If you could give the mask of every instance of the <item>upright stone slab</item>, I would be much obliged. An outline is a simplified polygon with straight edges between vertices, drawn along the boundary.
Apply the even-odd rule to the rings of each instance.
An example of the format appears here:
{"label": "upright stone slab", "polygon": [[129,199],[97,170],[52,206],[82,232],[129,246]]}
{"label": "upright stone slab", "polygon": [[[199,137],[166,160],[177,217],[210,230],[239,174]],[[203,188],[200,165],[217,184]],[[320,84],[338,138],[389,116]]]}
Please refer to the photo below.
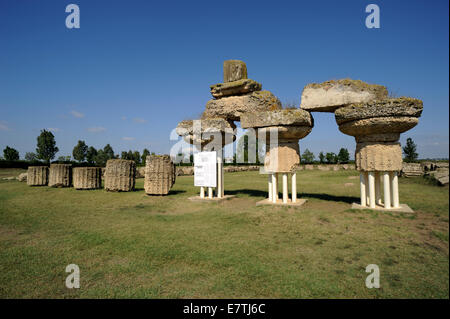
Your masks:
{"label": "upright stone slab", "polygon": [[175,182],[176,176],[176,169],[169,155],[149,155],[146,159],[145,176],[145,180],[144,184],[145,192],[150,195],[167,195]]}
{"label": "upright stone slab", "polygon": [[116,159],[112,159],[107,161],[106,167],[104,175],[104,186],[105,190],[110,191],[123,191],[125,192],[134,190],[135,184],[136,169],[136,165],[134,161],[130,160]]}
{"label": "upright stone slab", "polygon": [[75,189],[83,190],[90,189],[96,189],[101,188],[101,167],[77,167],[73,169],[73,185]]}
{"label": "upright stone slab", "polygon": [[50,166],[49,177],[49,181],[48,186],[53,187],[70,187],[72,183],[72,165],[70,164],[51,164]]}
{"label": "upright stone slab", "polygon": [[223,66],[224,83],[235,81],[248,78],[246,65],[243,61],[237,60],[225,60]]}
{"label": "upright stone slab", "polygon": [[44,186],[48,184],[48,180],[49,170],[47,166],[30,166],[28,167],[27,176],[27,185],[32,186]]}

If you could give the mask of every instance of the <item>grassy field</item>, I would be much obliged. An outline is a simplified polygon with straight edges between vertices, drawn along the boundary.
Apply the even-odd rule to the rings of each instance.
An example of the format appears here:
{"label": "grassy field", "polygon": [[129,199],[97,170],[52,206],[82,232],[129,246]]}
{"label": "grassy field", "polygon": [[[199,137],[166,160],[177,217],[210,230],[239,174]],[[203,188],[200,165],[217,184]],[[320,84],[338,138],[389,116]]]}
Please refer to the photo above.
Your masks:
{"label": "grassy field", "polygon": [[[297,176],[299,197],[309,200],[300,208],[272,207],[255,207],[255,203],[266,196],[267,177],[256,172],[229,173],[225,175],[226,194],[236,194],[236,198],[220,203],[189,202],[186,198],[197,193],[192,176],[179,177],[170,195],[165,197],[145,196],[142,179],[137,181],[137,191],[127,193],[110,193],[103,190],[79,191],[69,188],[28,187],[26,183],[0,180],[0,298],[124,298],[435,298],[449,298],[449,189],[428,184],[422,178],[400,179],[400,200],[416,211],[415,216],[350,209],[351,203],[359,200],[359,179],[356,171],[300,171]],[[65,288],[66,265],[76,263],[81,269],[81,289]],[[365,288],[366,269],[367,264],[377,264],[380,269],[380,289]],[[0,177],[20,174],[20,170],[0,170]]]}

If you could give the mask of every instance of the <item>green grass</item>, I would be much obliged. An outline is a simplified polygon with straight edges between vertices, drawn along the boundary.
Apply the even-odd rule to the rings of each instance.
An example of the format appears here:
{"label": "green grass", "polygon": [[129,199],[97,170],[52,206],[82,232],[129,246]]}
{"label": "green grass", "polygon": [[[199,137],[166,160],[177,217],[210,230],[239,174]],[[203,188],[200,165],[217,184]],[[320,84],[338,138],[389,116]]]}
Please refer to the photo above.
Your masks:
{"label": "green grass", "polygon": [[[416,211],[415,216],[350,209],[351,203],[359,199],[359,179],[356,171],[301,171],[297,173],[299,197],[309,200],[300,208],[274,207],[270,206],[256,207],[255,203],[266,196],[267,177],[256,172],[229,173],[225,175],[226,194],[236,194],[236,198],[220,203],[189,202],[187,198],[197,193],[192,176],[179,177],[170,195],[163,197],[144,195],[142,178],[137,181],[137,191],[126,193],[110,193],[103,190],[79,191],[69,188],[28,187],[26,183],[0,180],[0,298],[223,298],[449,298],[448,189],[427,184],[420,179],[400,179],[400,200]],[[66,289],[65,284],[65,267],[73,262],[81,269],[81,289]],[[377,264],[380,269],[380,289],[365,288],[366,268],[367,264]],[[20,171],[2,170],[1,176],[17,175]]]}

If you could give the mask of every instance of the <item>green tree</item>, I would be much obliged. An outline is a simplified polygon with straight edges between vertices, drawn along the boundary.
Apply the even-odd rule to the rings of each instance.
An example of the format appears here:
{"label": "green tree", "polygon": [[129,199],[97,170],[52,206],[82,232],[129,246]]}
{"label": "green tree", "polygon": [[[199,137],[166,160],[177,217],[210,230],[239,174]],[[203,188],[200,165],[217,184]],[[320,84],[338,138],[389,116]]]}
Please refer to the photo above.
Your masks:
{"label": "green tree", "polygon": [[418,154],[416,151],[417,147],[412,138],[407,138],[406,144],[403,148],[404,158],[406,162],[412,162],[418,159]]}
{"label": "green tree", "polygon": [[331,152],[327,152],[325,156],[326,158],[326,162],[329,164],[333,164],[337,162],[337,155],[335,153]]}
{"label": "green tree", "polygon": [[128,154],[128,152],[124,151],[122,151],[121,154],[121,159],[129,160],[127,159],[129,159]]}
{"label": "green tree", "polygon": [[56,145],[55,139],[53,133],[44,129],[42,129],[40,134],[37,138],[37,147],[36,151],[38,158],[43,160],[47,162],[48,164],[55,156],[55,155],[59,150],[57,146]]}
{"label": "green tree", "polygon": [[141,156],[139,151],[134,151],[133,153],[132,160],[134,160],[136,164],[136,165],[140,164],[141,160]]}
{"label": "green tree", "polygon": [[93,164],[95,162],[95,158],[97,155],[97,150],[92,146],[88,148],[86,154],[86,159],[89,164]]}
{"label": "green tree", "polygon": [[97,151],[97,153],[94,158],[94,161],[97,166],[103,167],[105,166],[108,159],[109,159],[107,154],[105,153],[103,149],[101,149]]}
{"label": "green tree", "polygon": [[107,159],[111,159],[115,158],[115,155],[113,149],[110,145],[111,144],[108,144],[104,147],[103,152],[104,152]]}
{"label": "green tree", "polygon": [[341,148],[337,156],[338,162],[341,163],[348,163],[350,157],[349,154],[348,150],[345,148]]}
{"label": "green tree", "polygon": [[15,149],[8,146],[5,146],[7,147],[3,150],[4,158],[4,159],[8,161],[12,161],[19,160],[19,152]]}
{"label": "green tree", "polygon": [[74,148],[72,154],[74,159],[78,161],[78,162],[82,162],[86,159],[88,147],[84,141],[79,140],[77,144]]}
{"label": "green tree", "polygon": [[321,164],[325,163],[326,156],[325,156],[323,152],[320,152],[319,155],[319,160]]}
{"label": "green tree", "polygon": [[141,161],[144,166],[146,164],[146,160],[147,156],[151,155],[150,154],[150,152],[146,147],[143,151],[141,158],[142,159]]}
{"label": "green tree", "polygon": [[27,152],[25,155],[25,160],[30,162],[37,161],[38,159],[36,154],[32,152]]}
{"label": "green tree", "polygon": [[70,155],[68,156],[59,156],[57,159],[58,162],[69,162],[71,161],[71,157]]}
{"label": "green tree", "polygon": [[301,158],[303,162],[309,164],[313,162],[315,158],[314,154],[310,151],[308,150],[310,149],[305,149],[304,153],[302,154]]}

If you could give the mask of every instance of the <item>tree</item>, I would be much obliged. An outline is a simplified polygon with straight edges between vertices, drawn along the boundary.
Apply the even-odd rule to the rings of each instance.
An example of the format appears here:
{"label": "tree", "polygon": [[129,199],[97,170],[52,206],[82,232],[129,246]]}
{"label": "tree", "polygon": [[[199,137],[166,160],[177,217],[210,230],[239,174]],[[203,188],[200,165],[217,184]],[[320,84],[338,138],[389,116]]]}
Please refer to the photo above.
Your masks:
{"label": "tree", "polygon": [[141,156],[139,151],[134,151],[132,155],[132,160],[134,160],[136,164],[140,164],[141,160]]}
{"label": "tree", "polygon": [[313,153],[307,149],[306,148],[302,156],[301,157],[303,162],[309,164],[313,162],[315,157]]}
{"label": "tree", "polygon": [[325,161],[325,157],[326,158],[323,152],[320,152],[319,155],[319,160],[322,165]]}
{"label": "tree", "polygon": [[25,160],[31,162],[39,160],[37,159],[37,155],[35,153],[31,152],[27,152],[25,155]]}
{"label": "tree", "polygon": [[107,154],[103,151],[105,150],[102,149],[98,150],[96,155],[94,158],[95,164],[98,166],[103,167],[105,166],[108,159]]}
{"label": "tree", "polygon": [[108,144],[104,147],[103,152],[104,152],[107,159],[111,159],[115,158],[115,157],[113,149],[110,145],[111,144]]}
{"label": "tree", "polygon": [[78,162],[82,162],[86,159],[88,147],[84,141],[79,140],[77,145],[74,148],[72,154],[74,159],[78,161]]}
{"label": "tree", "polygon": [[129,160],[127,159],[129,159],[128,154],[128,152],[124,151],[122,151],[121,154],[121,159]]}
{"label": "tree", "polygon": [[19,160],[19,152],[15,149],[8,146],[5,146],[7,147],[3,150],[4,158],[4,159],[8,161],[12,161]]}
{"label": "tree", "polygon": [[147,156],[151,155],[150,154],[149,150],[145,148],[143,151],[141,158],[142,159],[141,161],[144,166],[146,164],[146,160]]}
{"label": "tree", "polygon": [[331,152],[327,152],[325,156],[326,158],[326,160],[328,164],[332,164],[337,162],[337,155],[335,153]]}
{"label": "tree", "polygon": [[416,151],[417,147],[412,138],[407,138],[406,144],[403,148],[403,152],[405,156],[404,158],[406,162],[412,162],[418,159],[418,154]]}
{"label": "tree", "polygon": [[88,148],[86,154],[86,159],[89,164],[93,164],[95,162],[95,158],[97,155],[97,150],[93,147],[92,146]]}
{"label": "tree", "polygon": [[59,156],[57,159],[57,161],[62,162],[69,162],[71,160],[71,156],[70,155],[68,156]]}
{"label": "tree", "polygon": [[350,157],[349,154],[348,150],[345,148],[341,148],[337,156],[338,162],[341,163],[348,163]]}
{"label": "tree", "polygon": [[40,134],[37,138],[37,147],[36,151],[38,158],[43,160],[47,162],[48,164],[55,156],[55,155],[59,150],[57,146],[56,145],[55,139],[53,133],[44,129],[42,129]]}

